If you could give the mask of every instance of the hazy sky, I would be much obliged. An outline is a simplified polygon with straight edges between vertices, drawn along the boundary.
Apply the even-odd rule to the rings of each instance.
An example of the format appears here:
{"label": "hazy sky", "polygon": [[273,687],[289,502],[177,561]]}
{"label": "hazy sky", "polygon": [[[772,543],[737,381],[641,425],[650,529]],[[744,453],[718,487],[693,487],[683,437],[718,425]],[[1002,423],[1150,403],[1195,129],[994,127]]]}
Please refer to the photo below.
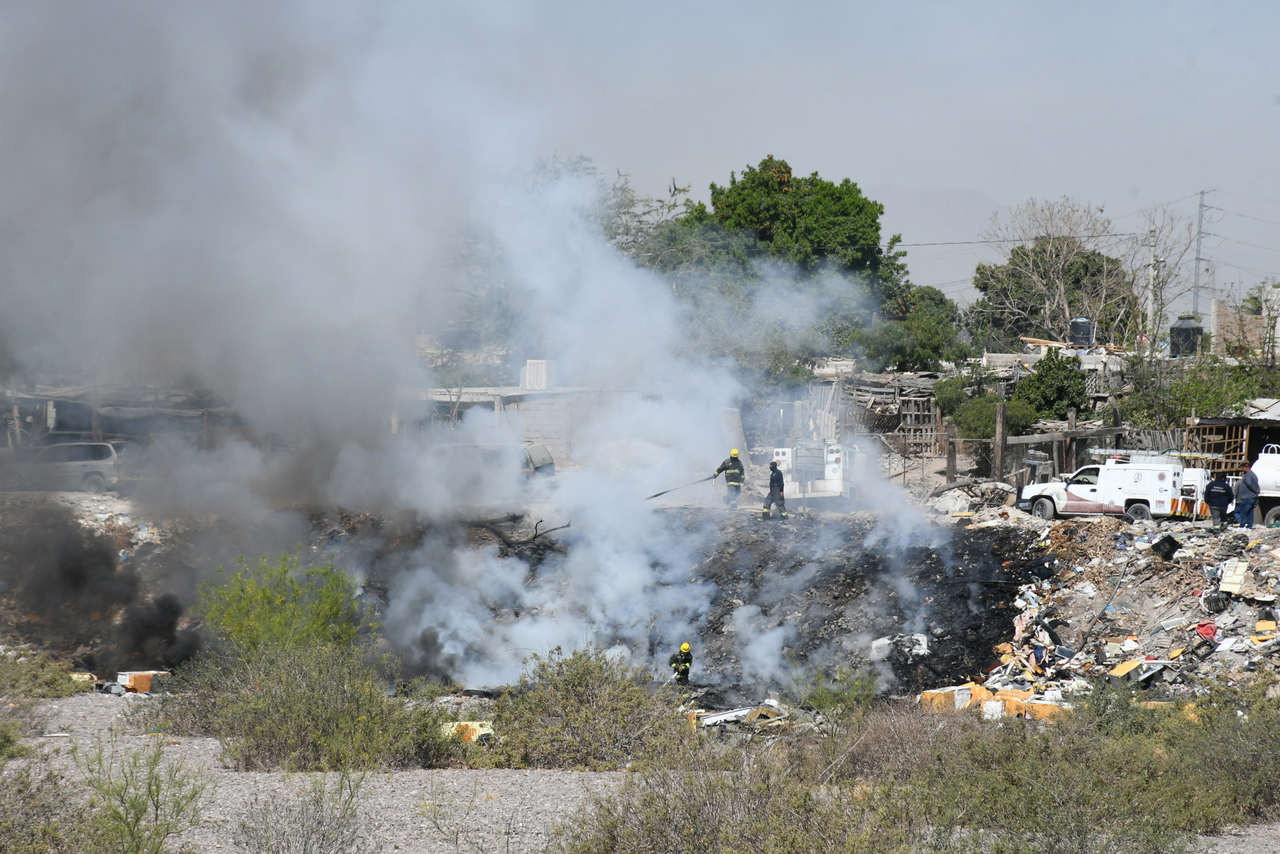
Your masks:
{"label": "hazy sky", "polygon": [[[1196,190],[1218,190],[1206,199],[1214,207],[1204,253],[1219,262],[1218,284],[1280,274],[1280,168],[1275,157],[1280,131],[1280,6],[1260,3],[810,3],[651,3],[623,12],[611,4],[549,4],[536,11],[525,5],[509,25],[530,36],[521,55],[492,78],[541,120],[542,142],[562,153],[586,152],[603,165],[627,171],[641,188],[658,193],[672,177],[705,195],[706,185],[770,154],[786,158],[796,171],[850,179],[892,201],[885,220],[909,242],[975,240],[990,211],[1031,198],[1071,197],[1105,205],[1119,231],[1134,227],[1134,210],[1175,200],[1178,210],[1194,216]],[[981,248],[955,246],[913,249],[912,278],[961,297]],[[932,196],[938,190],[969,191]]]}

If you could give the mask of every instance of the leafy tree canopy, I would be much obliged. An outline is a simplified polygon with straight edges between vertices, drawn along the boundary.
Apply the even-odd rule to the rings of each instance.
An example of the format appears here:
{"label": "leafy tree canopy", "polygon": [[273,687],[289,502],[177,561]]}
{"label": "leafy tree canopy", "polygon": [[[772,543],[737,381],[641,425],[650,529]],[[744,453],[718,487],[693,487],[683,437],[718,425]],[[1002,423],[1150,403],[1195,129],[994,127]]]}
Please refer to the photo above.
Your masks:
{"label": "leafy tree canopy", "polygon": [[879,218],[884,206],[865,197],[857,185],[845,177],[839,184],[820,178],[817,171],[806,177],[795,177],[786,161],[768,156],[756,167],[746,166],[740,177],[731,172],[729,186],[710,185],[711,212],[701,203],[692,207],[688,219],[697,223],[712,217],[729,230],[749,232],[772,253],[810,274],[828,266],[841,272],[878,274],[887,257],[881,243]]}
{"label": "leafy tree canopy", "polygon": [[1020,380],[1013,399],[1024,401],[1034,408],[1039,417],[1062,420],[1067,418],[1069,408],[1082,409],[1088,404],[1085,376],[1080,369],[1080,359],[1076,357],[1062,357],[1055,348],[1035,364],[1035,374]]}
{"label": "leafy tree canopy", "polygon": [[901,290],[899,297],[889,308],[902,313],[876,322],[868,327],[854,330],[849,339],[848,349],[864,357],[874,369],[905,371],[938,370],[942,361],[957,362],[970,355],[970,348],[959,340],[957,321],[959,312],[954,303],[936,288],[910,286]]}

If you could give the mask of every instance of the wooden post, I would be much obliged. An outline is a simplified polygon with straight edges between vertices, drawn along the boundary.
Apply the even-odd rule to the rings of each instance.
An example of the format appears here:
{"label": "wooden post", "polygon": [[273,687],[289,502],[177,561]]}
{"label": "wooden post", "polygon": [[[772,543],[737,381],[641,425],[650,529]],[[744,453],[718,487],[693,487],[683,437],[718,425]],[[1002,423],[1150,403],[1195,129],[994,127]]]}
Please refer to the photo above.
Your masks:
{"label": "wooden post", "polygon": [[102,434],[100,425],[99,408],[99,392],[97,386],[95,385],[92,398],[91,433],[93,441],[98,442],[102,441]]}
{"label": "wooden post", "polygon": [[[1112,428],[1120,428],[1122,425],[1121,413],[1119,407],[1112,407]],[[1113,445],[1114,449],[1119,450],[1122,444],[1121,434],[1117,433],[1113,438]]]}
{"label": "wooden post", "polygon": [[953,435],[948,434],[946,440],[946,481],[948,484],[956,482],[957,477],[957,443]]}
{"label": "wooden post", "polygon": [[992,476],[997,480],[1001,480],[1003,476],[1003,470],[1006,426],[1005,422],[1006,412],[1006,405],[1004,401],[996,403],[996,415],[995,434],[993,442],[993,455]]}
{"label": "wooden post", "polygon": [[938,454],[942,453],[943,448],[942,431],[942,423],[941,414],[939,408],[935,405],[933,409],[934,434],[933,453]]}
{"label": "wooden post", "polygon": [[[1077,468],[1078,452],[1077,438],[1073,437],[1068,440],[1066,447],[1067,459],[1066,470],[1073,471]],[[1074,407],[1068,410],[1068,430],[1075,430],[1077,425],[1077,411]]]}
{"label": "wooden post", "polygon": [[1052,459],[1052,473],[1055,477],[1061,473],[1061,466],[1060,461],[1061,457],[1062,445],[1061,441],[1055,440],[1052,444],[1052,449],[1051,453]]}

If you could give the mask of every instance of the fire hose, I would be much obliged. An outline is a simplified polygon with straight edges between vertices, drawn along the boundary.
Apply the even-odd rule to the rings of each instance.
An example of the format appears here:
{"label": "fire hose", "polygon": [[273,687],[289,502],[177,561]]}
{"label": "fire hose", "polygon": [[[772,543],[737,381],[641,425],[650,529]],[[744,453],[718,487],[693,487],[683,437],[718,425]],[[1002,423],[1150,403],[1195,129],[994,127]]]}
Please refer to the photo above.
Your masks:
{"label": "fire hose", "polygon": [[662,491],[653,495],[648,496],[645,500],[650,500],[675,491],[713,480],[719,475],[712,475],[712,476],[700,479],[693,482]]}

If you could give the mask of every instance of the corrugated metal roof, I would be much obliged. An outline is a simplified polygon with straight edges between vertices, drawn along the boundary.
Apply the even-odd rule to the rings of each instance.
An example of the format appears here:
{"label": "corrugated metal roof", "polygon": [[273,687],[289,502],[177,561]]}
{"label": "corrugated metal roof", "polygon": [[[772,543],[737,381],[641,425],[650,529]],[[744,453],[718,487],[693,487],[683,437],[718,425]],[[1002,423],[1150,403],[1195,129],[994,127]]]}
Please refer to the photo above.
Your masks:
{"label": "corrugated metal roof", "polygon": [[1258,398],[1248,402],[1243,414],[1245,418],[1256,420],[1275,421],[1280,422],[1280,399],[1272,398]]}

